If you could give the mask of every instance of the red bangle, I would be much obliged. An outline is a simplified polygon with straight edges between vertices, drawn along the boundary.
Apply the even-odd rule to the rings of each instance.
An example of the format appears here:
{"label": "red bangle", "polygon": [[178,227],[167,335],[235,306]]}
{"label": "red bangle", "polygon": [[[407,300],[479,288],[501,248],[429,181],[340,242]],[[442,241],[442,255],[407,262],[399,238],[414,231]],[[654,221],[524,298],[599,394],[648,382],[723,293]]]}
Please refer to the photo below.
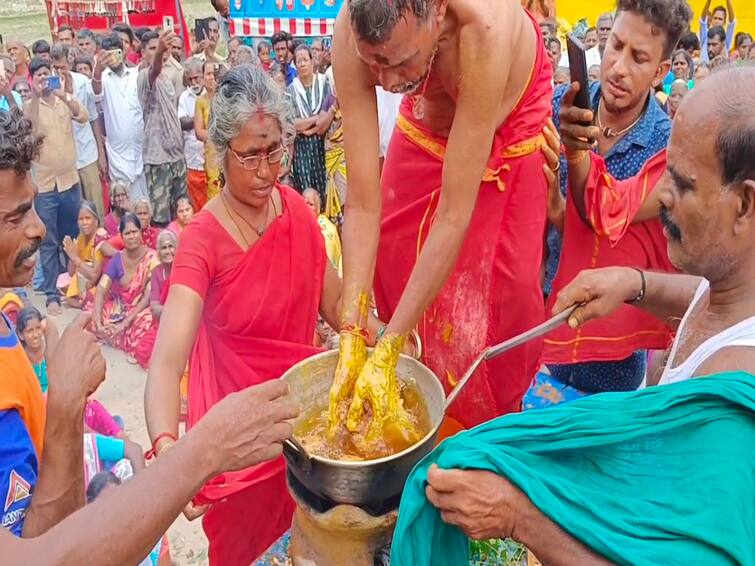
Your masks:
{"label": "red bangle", "polygon": [[145,453],[145,460],[151,460],[157,456],[157,445],[160,440],[164,438],[168,438],[176,442],[178,441],[177,437],[173,434],[168,432],[165,432],[160,434],[156,437],[152,443],[151,449]]}
{"label": "red bangle", "polygon": [[341,333],[349,333],[362,338],[366,341],[368,340],[368,333],[366,329],[362,328],[358,325],[354,324],[348,324],[341,327]]}

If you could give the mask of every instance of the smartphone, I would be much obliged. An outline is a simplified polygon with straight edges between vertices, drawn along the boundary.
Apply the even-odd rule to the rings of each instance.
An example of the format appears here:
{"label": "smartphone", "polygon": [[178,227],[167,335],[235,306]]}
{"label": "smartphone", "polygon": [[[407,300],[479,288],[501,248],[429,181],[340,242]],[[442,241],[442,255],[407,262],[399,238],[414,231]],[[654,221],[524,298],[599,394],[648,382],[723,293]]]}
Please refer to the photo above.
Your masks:
{"label": "smartphone", "polygon": [[173,17],[168,15],[163,17],[163,30],[173,32],[174,30],[174,24]]}
{"label": "smartphone", "polygon": [[60,77],[55,75],[48,76],[46,90],[51,91],[57,90],[61,88],[61,82]]}
{"label": "smartphone", "polygon": [[204,18],[195,20],[195,38],[197,43],[200,43],[206,39],[209,39],[210,35],[209,30],[209,22],[211,18]]}
{"label": "smartphone", "polygon": [[122,63],[123,61],[123,53],[122,49],[112,49],[107,52],[112,54],[114,58],[114,62],[116,65]]}
{"label": "smartphone", "polygon": [[580,89],[575,98],[575,105],[580,108],[588,110],[592,110],[589,98],[589,89],[588,72],[585,52],[586,48],[582,42],[572,34],[567,35],[567,46],[570,69],[571,83],[578,82],[580,85]]}

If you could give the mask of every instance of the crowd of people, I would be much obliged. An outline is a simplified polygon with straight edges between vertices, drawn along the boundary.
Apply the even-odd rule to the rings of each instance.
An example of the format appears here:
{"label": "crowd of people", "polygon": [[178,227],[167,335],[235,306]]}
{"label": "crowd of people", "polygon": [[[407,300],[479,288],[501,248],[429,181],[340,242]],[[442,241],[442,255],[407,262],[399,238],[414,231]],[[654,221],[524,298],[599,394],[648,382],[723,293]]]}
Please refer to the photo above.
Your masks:
{"label": "crowd of people", "polygon": [[[697,23],[686,0],[618,0],[616,11],[568,27],[548,13],[536,17],[513,0],[469,8],[467,0],[449,0],[442,11],[431,0],[347,0],[332,38],[295,39],[285,31],[257,41],[227,35],[228,1],[211,0],[216,14],[203,41],[120,23],[102,32],[60,26],[53,42],[7,40],[0,56],[0,284],[7,292],[0,300],[0,434],[9,441],[0,452],[0,485],[8,486],[2,526],[21,538],[39,537],[61,561],[81,558],[117,526],[130,533],[116,555],[123,563],[170,564],[165,530],[178,512],[203,519],[212,564],[249,564],[290,527],[294,504],[287,491],[281,445],[297,412],[277,376],[323,347],[340,350],[330,403],[346,403],[349,421],[390,419],[390,376],[402,351],[413,353],[410,335],[420,336],[424,362],[449,390],[484,348],[536,325],[549,313],[577,307],[567,325],[483,365],[443,420],[440,438],[453,437],[412,473],[401,508],[393,554],[396,564],[455,564],[472,539],[515,537],[545,562],[571,555],[574,563],[653,556],[651,528],[660,508],[674,510],[677,531],[658,556],[680,554],[715,564],[716,549],[742,563],[755,560],[746,524],[729,525],[741,540],[694,528],[688,507],[702,499],[668,488],[683,470],[677,447],[709,445],[698,457],[727,479],[755,468],[745,439],[694,414],[701,398],[717,398],[704,410],[732,412],[752,429],[752,378],[733,374],[702,381],[692,377],[736,371],[755,372],[752,238],[755,231],[755,46],[751,34],[738,28],[733,1],[712,8],[708,0]],[[122,351],[129,362],[146,369],[145,414],[155,462],[146,468],[144,450],[124,434],[124,423],[91,396],[105,375],[102,344]],[[647,506],[625,507],[594,492],[591,482],[617,489],[616,478],[640,490],[640,482],[610,468],[624,453],[649,466],[657,456],[665,483],[647,491]],[[588,108],[577,107],[564,34],[573,33],[586,46]],[[603,476],[576,458],[565,488],[558,488],[560,450],[548,447],[560,433],[606,468]],[[730,481],[742,495],[723,495],[740,517],[751,517],[755,484]],[[94,509],[122,513],[105,529],[82,540],[75,530],[96,514]],[[513,54],[505,63],[480,57],[461,38],[478,33],[483,48]],[[598,534],[621,523],[639,527],[606,546]],[[128,505],[164,490],[143,521]],[[56,322],[64,307],[82,313],[61,335]],[[582,515],[573,507],[590,500],[611,514]],[[652,433],[674,449],[654,455],[653,438]],[[45,295],[45,313],[30,304],[34,291]],[[712,451],[723,434],[728,453]],[[178,440],[180,420],[192,431]]]}

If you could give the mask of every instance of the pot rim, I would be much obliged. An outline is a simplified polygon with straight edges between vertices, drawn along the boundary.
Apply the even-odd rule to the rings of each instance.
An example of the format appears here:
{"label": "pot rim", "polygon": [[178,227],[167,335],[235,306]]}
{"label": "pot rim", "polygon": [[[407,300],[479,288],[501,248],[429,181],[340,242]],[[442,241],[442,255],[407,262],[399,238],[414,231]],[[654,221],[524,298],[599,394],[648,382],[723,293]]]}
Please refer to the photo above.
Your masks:
{"label": "pot rim", "polygon": [[[375,459],[354,461],[344,460],[335,460],[307,452],[310,459],[334,467],[353,469],[375,466],[388,463],[394,460],[398,460],[423,446],[427,442],[437,435],[445,416],[441,407],[441,416],[439,420],[421,440],[400,452],[387,456]],[[292,366],[279,378],[288,381],[286,377],[296,369],[318,359],[337,355],[337,350],[330,350],[308,357]],[[418,364],[433,376],[445,402],[447,396],[443,387],[434,372],[420,361],[401,353],[399,357],[408,360],[412,363]],[[293,451],[283,443],[284,450]],[[368,351],[373,349],[368,347]]]}

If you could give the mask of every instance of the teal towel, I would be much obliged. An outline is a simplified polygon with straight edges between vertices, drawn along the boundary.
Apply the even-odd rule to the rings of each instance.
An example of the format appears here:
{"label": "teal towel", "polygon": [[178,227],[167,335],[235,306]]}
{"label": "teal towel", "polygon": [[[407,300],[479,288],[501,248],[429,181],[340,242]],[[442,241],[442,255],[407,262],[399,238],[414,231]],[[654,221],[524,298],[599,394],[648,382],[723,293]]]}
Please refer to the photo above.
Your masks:
{"label": "teal towel", "polygon": [[415,467],[408,480],[402,498],[392,548],[391,566],[455,566],[469,563],[469,541],[459,529],[443,523],[438,512],[425,498],[426,472],[433,462],[443,469],[485,469],[504,476],[521,489],[544,514],[587,547],[618,564],[710,565],[725,564],[755,565],[755,376],[737,371],[634,392],[600,394],[564,405],[501,417],[446,440]]}

